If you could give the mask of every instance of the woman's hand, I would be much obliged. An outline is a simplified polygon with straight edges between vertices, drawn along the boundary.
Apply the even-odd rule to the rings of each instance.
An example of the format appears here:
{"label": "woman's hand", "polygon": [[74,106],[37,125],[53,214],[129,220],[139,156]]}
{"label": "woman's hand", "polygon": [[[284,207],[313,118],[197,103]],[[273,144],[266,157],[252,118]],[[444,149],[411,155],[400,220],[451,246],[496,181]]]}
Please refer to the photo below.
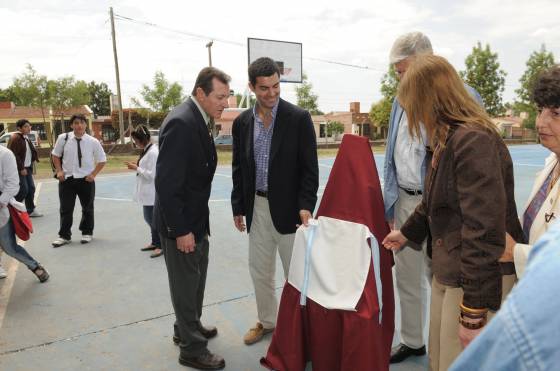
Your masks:
{"label": "woman's hand", "polygon": [[133,170],[137,170],[138,166],[135,163],[131,162],[125,162],[125,166],[126,165],[128,169]]}
{"label": "woman's hand", "polygon": [[502,255],[498,261],[504,263],[509,262],[513,262],[514,256],[514,251],[516,243],[516,241],[508,234],[510,233],[506,233],[506,246]]}
{"label": "woman's hand", "polygon": [[460,342],[463,348],[466,348],[470,343],[472,341],[478,336],[484,327],[478,328],[480,329],[469,329],[460,324],[459,325],[459,329],[458,334]]}
{"label": "woman's hand", "polygon": [[401,230],[393,230],[386,236],[382,242],[383,245],[386,249],[394,251],[399,251],[406,242],[407,240],[405,236],[399,231]]}

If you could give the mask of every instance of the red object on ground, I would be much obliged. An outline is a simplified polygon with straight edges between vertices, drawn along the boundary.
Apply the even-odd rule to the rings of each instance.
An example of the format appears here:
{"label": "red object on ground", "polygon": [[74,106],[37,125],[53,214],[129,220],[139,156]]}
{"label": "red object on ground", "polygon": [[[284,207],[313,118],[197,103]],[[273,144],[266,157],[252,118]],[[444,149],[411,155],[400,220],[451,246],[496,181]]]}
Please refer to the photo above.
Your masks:
{"label": "red object on ground", "polygon": [[[376,238],[379,246],[382,288],[382,323],[379,323],[379,306],[372,264],[370,266],[365,288],[356,308],[356,312],[326,309],[307,297],[307,306],[300,306],[300,292],[286,281],[282,294],[276,328],[266,356],[261,359],[261,364],[271,370],[290,371],[303,371],[310,360],[314,371],[361,371],[388,370],[390,354],[394,330],[394,302],[392,272],[393,258],[391,252],[382,247],[381,242],[390,231],[384,217],[384,207],[379,179],[369,141],[365,138],[352,135],[345,135],[333,167],[316,217],[324,216],[367,225]],[[346,246],[340,248],[352,248]]]}

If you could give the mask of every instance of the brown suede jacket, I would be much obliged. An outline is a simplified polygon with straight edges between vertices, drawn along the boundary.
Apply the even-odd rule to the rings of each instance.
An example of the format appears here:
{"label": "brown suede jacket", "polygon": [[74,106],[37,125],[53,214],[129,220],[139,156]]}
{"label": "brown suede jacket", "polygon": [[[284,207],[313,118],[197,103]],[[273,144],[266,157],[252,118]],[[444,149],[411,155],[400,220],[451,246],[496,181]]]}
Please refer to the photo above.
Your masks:
{"label": "brown suede jacket", "polygon": [[426,187],[422,201],[400,230],[406,238],[419,244],[430,234],[432,243],[432,268],[434,276],[440,283],[454,287],[462,287],[464,292],[463,304],[472,308],[499,309],[501,301],[501,275],[515,273],[512,263],[499,265],[498,260],[504,251],[506,230],[517,242],[525,239],[519,222],[514,197],[514,182],[512,161],[508,150],[503,141],[498,135],[476,128],[454,125],[448,134],[446,146],[441,152],[434,170],[430,165],[426,178]]}
{"label": "brown suede jacket", "polygon": [[9,141],[7,146],[14,154],[16,158],[17,165],[18,171],[25,169],[24,164],[26,152],[26,140],[29,144],[31,149],[32,158],[31,162],[39,162],[37,152],[35,148],[30,140],[25,138],[21,133],[15,132],[11,137]]}

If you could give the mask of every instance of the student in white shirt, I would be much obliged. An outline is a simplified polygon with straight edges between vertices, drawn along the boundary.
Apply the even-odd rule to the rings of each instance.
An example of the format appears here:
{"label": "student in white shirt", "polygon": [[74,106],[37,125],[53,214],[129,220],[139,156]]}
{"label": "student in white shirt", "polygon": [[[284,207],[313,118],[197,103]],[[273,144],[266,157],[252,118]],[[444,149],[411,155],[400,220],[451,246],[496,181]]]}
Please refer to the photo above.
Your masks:
{"label": "student in white shirt", "polygon": [[84,115],[73,115],[70,120],[73,131],[59,135],[52,153],[53,162],[56,169],[56,177],[59,181],[60,217],[60,223],[59,238],[52,242],[53,247],[59,247],[71,242],[71,231],[76,195],[79,199],[82,209],[82,216],[79,228],[82,233],[81,243],[88,243],[92,240],[94,224],[95,177],[104,167],[106,160],[106,156],[102,147],[98,140],[86,133],[87,121]]}
{"label": "student in white shirt", "polygon": [[[12,257],[25,265],[34,273],[41,283],[46,282],[49,278],[49,274],[45,268],[38,262],[21,246],[17,243],[14,226],[7,205],[16,203],[14,196],[19,192],[19,178],[18,171],[14,154],[4,146],[0,146],[0,246],[6,254]],[[22,208],[25,206],[20,204]]]}
{"label": "student in white shirt", "polygon": [[155,184],[154,184],[158,151],[157,145],[151,143],[149,129],[145,126],[140,124],[131,134],[132,140],[137,147],[143,150],[137,162],[125,162],[128,169],[136,171],[136,186],[134,199],[143,206],[143,216],[151,231],[151,243],[145,247],[141,248],[141,251],[154,251],[149,257],[154,258],[161,256],[163,252],[161,248],[160,238],[153,220],[153,212],[155,196]]}

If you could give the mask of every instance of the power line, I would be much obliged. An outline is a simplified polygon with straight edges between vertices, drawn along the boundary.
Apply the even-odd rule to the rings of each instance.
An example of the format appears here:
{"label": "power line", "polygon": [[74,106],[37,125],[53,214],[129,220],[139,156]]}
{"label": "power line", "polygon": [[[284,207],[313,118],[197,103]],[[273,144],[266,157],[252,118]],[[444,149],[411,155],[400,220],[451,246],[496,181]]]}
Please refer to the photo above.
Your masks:
{"label": "power line", "polygon": [[[155,23],[146,21],[139,20],[118,14],[115,14],[115,18],[122,20],[131,22],[175,33],[198,39],[216,41],[228,44],[242,47],[246,47],[248,44],[235,41],[209,36],[171,28],[159,25]],[[384,73],[385,71],[365,65],[359,65],[324,59],[311,57],[304,57],[303,59],[347,67],[373,71],[374,72]]]}

